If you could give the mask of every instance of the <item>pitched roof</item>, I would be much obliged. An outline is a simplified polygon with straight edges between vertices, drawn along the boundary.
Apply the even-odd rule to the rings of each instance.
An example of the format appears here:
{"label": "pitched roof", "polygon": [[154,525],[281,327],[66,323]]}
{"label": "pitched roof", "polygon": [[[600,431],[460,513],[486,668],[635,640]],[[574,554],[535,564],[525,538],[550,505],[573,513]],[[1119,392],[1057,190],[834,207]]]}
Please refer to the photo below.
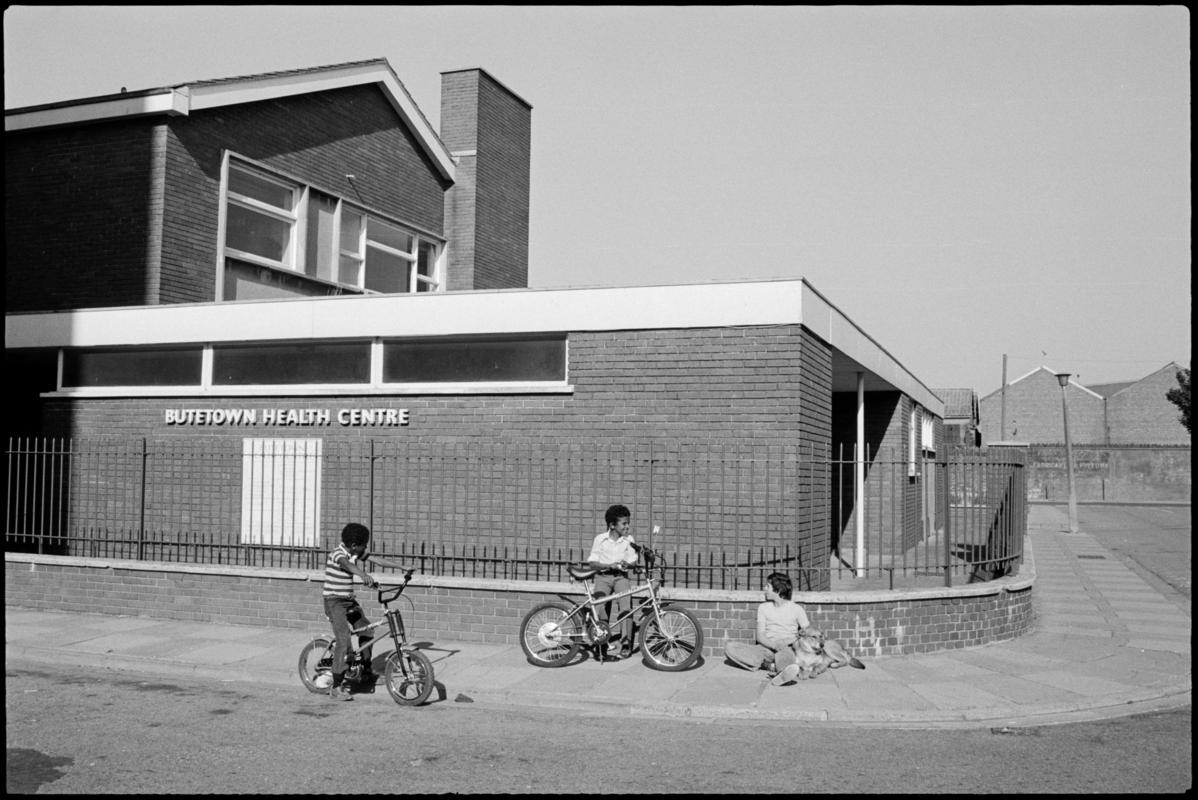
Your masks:
{"label": "pitched roof", "polygon": [[198,110],[368,84],[376,84],[400,117],[414,133],[417,140],[444,178],[454,179],[454,163],[446,147],[386,60],[380,58],[318,67],[276,71],[252,75],[195,81],[167,86],[14,109],[5,111],[5,132],[40,129],[122,118],[157,115],[184,116]]}
{"label": "pitched roof", "polygon": [[1104,397],[1109,397],[1118,392],[1136,383],[1138,381],[1126,381],[1124,382],[1100,384],[1088,386],[1092,391]]}
{"label": "pitched roof", "polygon": [[977,409],[977,401],[976,394],[972,389],[963,388],[933,389],[933,391],[944,401],[945,409],[944,418],[973,418]]}
{"label": "pitched roof", "polygon": [[[1016,379],[1012,381],[1008,382],[1007,386],[1012,386],[1028,378],[1041,372],[1046,372],[1054,377],[1060,373],[1045,365],[1041,365]],[[1079,383],[1071,377],[1068,380],[1068,384],[1097,397],[1102,397],[1090,388]],[[1002,387],[986,395],[983,400],[988,399],[998,394],[1002,391]]]}
{"label": "pitched roof", "polygon": [[[1120,383],[1108,384],[1103,385],[1108,391],[1099,392],[1108,397],[1150,379],[1162,373],[1167,372],[1171,378],[1182,369],[1177,362],[1169,362],[1169,363],[1137,380]],[[1099,391],[1099,387],[1093,387],[1095,391]]]}

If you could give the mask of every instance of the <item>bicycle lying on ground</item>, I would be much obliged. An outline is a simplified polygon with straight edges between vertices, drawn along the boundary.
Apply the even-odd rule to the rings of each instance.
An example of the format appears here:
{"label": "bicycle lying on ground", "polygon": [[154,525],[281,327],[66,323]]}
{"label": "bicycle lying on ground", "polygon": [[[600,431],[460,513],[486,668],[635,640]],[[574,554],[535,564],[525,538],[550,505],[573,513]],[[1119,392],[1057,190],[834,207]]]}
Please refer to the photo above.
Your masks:
{"label": "bicycle lying on ground", "polygon": [[[571,566],[566,569],[573,579],[582,583],[587,597],[573,604],[549,602],[536,606],[525,615],[520,628],[521,647],[530,663],[543,667],[562,667],[572,662],[583,647],[602,648],[610,638],[612,630],[628,619],[633,619],[643,663],[652,669],[664,671],[680,671],[692,667],[700,657],[703,643],[703,631],[695,616],[687,609],[662,601],[658,593],[664,584],[666,563],[663,554],[635,544],[641,561],[632,567],[638,578],[638,585],[626,591],[610,595],[594,596],[591,579],[601,571],[590,567]],[[648,596],[632,599],[632,608],[606,623],[599,619],[597,609],[602,604],[634,595],[646,591]],[[660,572],[655,578],[652,574],[655,564]]]}
{"label": "bicycle lying on ground", "polygon": [[[387,654],[383,676],[385,686],[394,701],[402,705],[416,706],[425,702],[434,688],[434,672],[431,662],[422,652],[408,644],[401,611],[391,606],[401,595],[411,579],[413,571],[409,570],[404,575],[403,584],[390,587],[378,586],[378,599],[385,609],[384,619],[355,630],[347,657],[346,681],[353,687],[373,691],[373,684],[363,687],[363,682],[371,673],[370,664],[365,661],[362,651],[374,644],[369,641],[359,646],[359,636],[386,625],[394,647],[393,651]],[[301,651],[298,663],[299,676],[307,689],[313,693],[326,694],[331,685],[334,641],[330,635],[314,638]]]}

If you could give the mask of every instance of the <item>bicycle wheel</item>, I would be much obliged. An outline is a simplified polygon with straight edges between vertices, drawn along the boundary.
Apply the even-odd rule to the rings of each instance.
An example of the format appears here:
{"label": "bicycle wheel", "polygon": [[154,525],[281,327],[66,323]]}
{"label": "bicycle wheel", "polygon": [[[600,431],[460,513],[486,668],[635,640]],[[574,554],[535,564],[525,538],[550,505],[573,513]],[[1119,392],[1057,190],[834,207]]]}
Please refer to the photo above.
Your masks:
{"label": "bicycle wheel", "polygon": [[570,616],[572,610],[561,603],[547,603],[535,607],[527,613],[520,626],[520,644],[530,664],[545,667],[561,667],[573,660],[581,647],[583,632],[578,616]]}
{"label": "bicycle wheel", "polygon": [[390,653],[387,658],[384,679],[389,693],[395,702],[402,705],[417,706],[425,702],[434,688],[434,671],[431,663],[421,651],[406,649]]}
{"label": "bicycle wheel", "polygon": [[316,638],[307,644],[301,651],[298,661],[298,670],[300,679],[310,692],[321,694],[327,693],[332,683],[332,665],[333,643],[330,639]]}
{"label": "bicycle wheel", "polygon": [[703,642],[703,632],[699,623],[692,613],[684,608],[663,606],[659,615],[646,618],[640,631],[639,642],[644,664],[653,669],[663,671],[681,671],[690,667],[700,658]]}

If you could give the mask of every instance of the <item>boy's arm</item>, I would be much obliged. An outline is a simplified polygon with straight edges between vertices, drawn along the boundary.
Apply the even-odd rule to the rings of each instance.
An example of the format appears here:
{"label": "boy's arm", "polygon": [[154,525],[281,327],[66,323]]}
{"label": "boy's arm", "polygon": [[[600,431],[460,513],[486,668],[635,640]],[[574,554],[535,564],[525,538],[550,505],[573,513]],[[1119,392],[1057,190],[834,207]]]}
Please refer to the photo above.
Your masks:
{"label": "boy's arm", "polygon": [[766,620],[763,607],[759,607],[757,617],[757,621],[756,638],[758,642],[772,650],[778,650],[774,642],[767,637],[766,628]]}
{"label": "boy's arm", "polygon": [[370,561],[373,563],[383,567],[394,569],[404,572],[413,571],[417,571],[413,568],[411,568],[397,562],[385,559],[375,557],[371,557]]}
{"label": "boy's arm", "polygon": [[338,561],[339,565],[351,573],[356,575],[361,579],[363,584],[370,588],[377,586],[377,582],[372,577],[363,567],[346,557],[342,556]]}
{"label": "boy's arm", "polygon": [[798,615],[799,626],[801,630],[805,630],[811,626],[811,623],[804,609],[801,605],[797,604],[795,605],[799,608]]}

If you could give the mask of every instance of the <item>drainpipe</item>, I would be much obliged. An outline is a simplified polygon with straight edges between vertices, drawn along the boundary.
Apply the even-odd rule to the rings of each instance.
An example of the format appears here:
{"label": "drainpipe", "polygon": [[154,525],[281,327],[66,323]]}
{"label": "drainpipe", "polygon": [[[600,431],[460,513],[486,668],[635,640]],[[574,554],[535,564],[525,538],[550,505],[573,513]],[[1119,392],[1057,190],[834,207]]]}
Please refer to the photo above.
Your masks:
{"label": "drainpipe", "polygon": [[865,535],[864,518],[865,514],[864,501],[864,451],[865,435],[864,372],[857,372],[856,450],[855,457],[854,492],[856,510],[856,544],[855,548],[856,576],[860,578],[865,577]]}

